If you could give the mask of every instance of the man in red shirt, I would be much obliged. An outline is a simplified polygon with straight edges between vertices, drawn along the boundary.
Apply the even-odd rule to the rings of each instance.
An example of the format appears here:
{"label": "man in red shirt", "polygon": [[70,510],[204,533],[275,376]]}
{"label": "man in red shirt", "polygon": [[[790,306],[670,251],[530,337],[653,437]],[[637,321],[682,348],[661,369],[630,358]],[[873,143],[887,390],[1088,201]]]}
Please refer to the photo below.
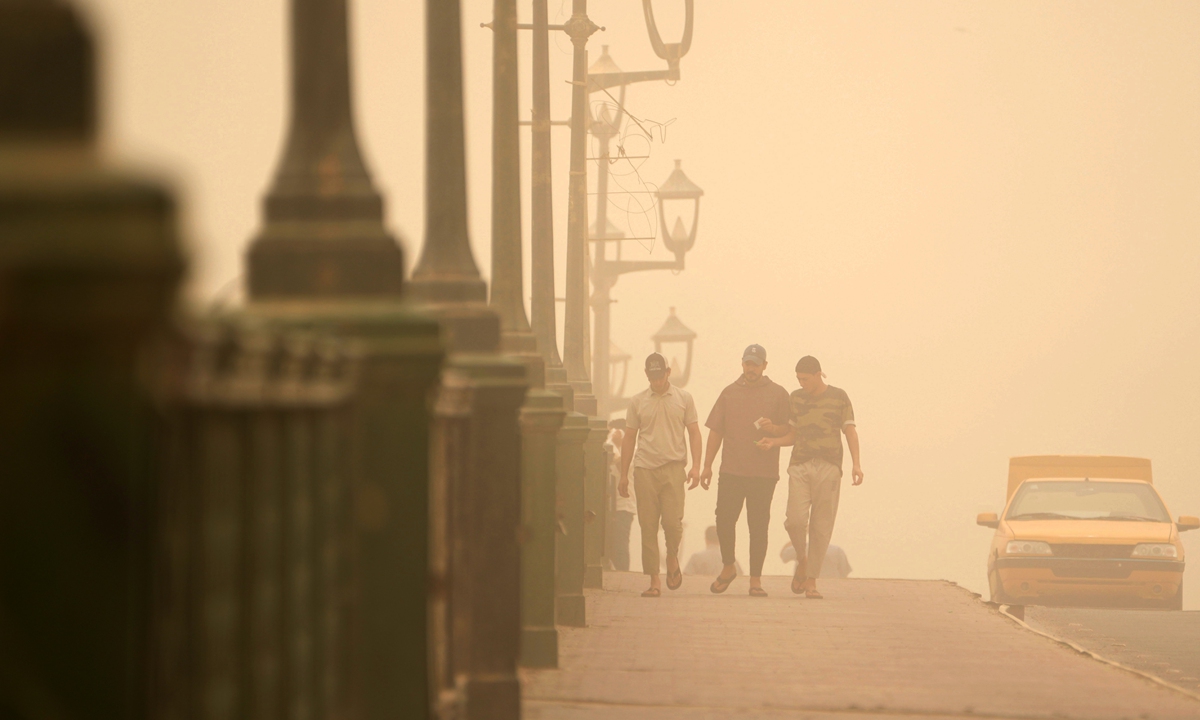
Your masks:
{"label": "man in red shirt", "polygon": [[765,597],[766,593],[761,586],[761,575],[767,548],[767,532],[773,495],[779,476],[779,449],[764,451],[755,444],[766,436],[757,420],[764,418],[781,425],[789,416],[789,392],[763,375],[767,365],[765,348],[754,343],[743,352],[741,376],[722,391],[706,422],[709,432],[704,467],[700,476],[702,486],[707,490],[713,474],[712,466],[718,452],[723,447],[718,483],[716,525],[724,567],[709,589],[715,593],[722,593],[730,586],[737,574],[735,551],[736,524],[745,504],[750,536],[750,596]]}

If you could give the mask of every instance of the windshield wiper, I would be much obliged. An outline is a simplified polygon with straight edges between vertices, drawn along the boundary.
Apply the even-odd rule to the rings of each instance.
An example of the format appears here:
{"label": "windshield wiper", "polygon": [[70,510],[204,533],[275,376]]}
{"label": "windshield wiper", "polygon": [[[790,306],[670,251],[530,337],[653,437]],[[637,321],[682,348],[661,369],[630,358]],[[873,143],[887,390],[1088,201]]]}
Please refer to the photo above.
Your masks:
{"label": "windshield wiper", "polygon": [[1030,520],[1053,519],[1063,519],[1076,520],[1081,518],[1050,512],[1035,512],[1033,513],[1024,513],[1017,515],[1008,517],[1007,520]]}
{"label": "windshield wiper", "polygon": [[1113,521],[1124,521],[1147,522],[1169,522],[1157,518],[1135,515],[1112,515],[1093,518],[1098,520]]}

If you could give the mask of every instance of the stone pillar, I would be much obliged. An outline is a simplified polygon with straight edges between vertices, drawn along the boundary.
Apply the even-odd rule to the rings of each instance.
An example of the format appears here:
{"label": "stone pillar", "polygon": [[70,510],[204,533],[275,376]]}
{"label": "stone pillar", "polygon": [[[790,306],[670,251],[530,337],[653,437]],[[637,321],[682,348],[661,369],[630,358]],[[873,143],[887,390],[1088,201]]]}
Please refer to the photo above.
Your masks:
{"label": "stone pillar", "polygon": [[[522,451],[518,412],[528,387],[526,365],[501,356],[501,317],[509,346],[529,330],[522,305],[518,310],[520,283],[505,285],[493,297],[494,309],[486,307],[487,292],[472,255],[467,230],[460,11],[458,0],[427,0],[427,86],[426,237],[409,295],[440,323],[450,351],[439,387],[433,445],[431,567],[436,592],[431,596],[434,676],[437,711],[445,716],[514,718],[519,715],[519,685],[515,672],[521,637],[520,551]],[[497,274],[520,268],[520,218],[507,213],[508,204],[519,201],[515,186],[510,197],[492,210],[500,215],[492,245],[498,249]],[[532,376],[540,381],[540,363]]]}
{"label": "stone pillar", "polygon": [[590,433],[588,418],[580,413],[568,413],[559,434],[556,508],[559,530],[556,560],[556,616],[558,624],[575,627],[586,627],[586,605],[583,593],[585,568],[585,538],[584,445]]}
{"label": "stone pillar", "polygon": [[607,424],[602,418],[589,418],[589,432],[584,445],[585,465],[584,493],[585,497],[584,527],[585,543],[585,564],[584,587],[598,589],[603,588],[603,563],[606,514],[605,508],[607,477],[607,455],[603,446],[608,434]]}
{"label": "stone pillar", "polygon": [[151,413],[137,370],[147,344],[166,327],[182,269],[172,192],[159,182],[114,171],[98,159],[95,142],[96,84],[92,36],[70,4],[51,0],[0,3],[0,263],[0,439],[0,615],[3,619],[4,682],[0,682],[0,704],[12,718],[88,717],[100,720],[136,720],[147,717],[147,698],[152,501],[157,490],[150,465]]}
{"label": "stone pillar", "polygon": [[[556,477],[557,435],[565,419],[562,397],[549,392],[528,396],[521,414],[523,442],[522,522],[522,590],[521,611],[522,619],[521,664],[528,667],[558,667],[558,641],[555,619],[555,560],[557,527],[556,508]],[[550,462],[530,462],[538,458],[549,458]]]}
{"label": "stone pillar", "polygon": [[429,454],[430,402],[442,359],[439,323],[401,301],[403,266],[400,246],[383,225],[383,200],[374,188],[355,137],[350,88],[347,0],[291,0],[292,72],[290,121],[284,153],[264,204],[264,224],[247,253],[248,316],[283,329],[307,329],[349,338],[357,353],[359,386],[350,408],[351,497],[354,506],[350,563],[356,579],[351,651],[356,681],[350,701],[361,720],[427,717],[430,708],[427,637]]}

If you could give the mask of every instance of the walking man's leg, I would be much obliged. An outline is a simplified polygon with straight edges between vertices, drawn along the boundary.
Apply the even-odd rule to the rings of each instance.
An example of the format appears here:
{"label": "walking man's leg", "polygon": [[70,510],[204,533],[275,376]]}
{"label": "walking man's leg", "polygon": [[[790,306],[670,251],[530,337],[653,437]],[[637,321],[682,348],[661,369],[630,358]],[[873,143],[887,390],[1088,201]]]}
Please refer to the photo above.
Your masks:
{"label": "walking man's leg", "polygon": [[819,576],[831,538],[836,517],[840,496],[841,468],[822,460],[812,460],[813,472],[810,483],[812,503],[809,536],[806,589],[809,597],[819,597],[816,580]]}
{"label": "walking man's leg", "polygon": [[808,571],[806,560],[807,556],[809,515],[811,507],[810,485],[807,469],[808,463],[789,465],[788,471],[789,481],[789,491],[785,521],[785,526],[796,552],[797,564],[791,588],[794,594],[803,593],[806,586],[805,580]]}
{"label": "walking man's leg", "polygon": [[658,534],[661,512],[658,493],[653,481],[653,471],[645,468],[637,467],[634,472],[635,491],[639,525],[641,530],[642,559],[643,573],[650,576],[650,588],[660,590]]}
{"label": "walking man's leg", "polygon": [[665,538],[667,556],[666,560],[668,577],[679,576],[679,581],[675,583],[668,582],[668,588],[677,589],[682,579],[678,554],[682,538],[682,522],[687,479],[684,462],[671,462],[656,470],[660,474],[658,480],[658,494],[661,511],[661,520]]}
{"label": "walking man's leg", "polygon": [[746,495],[746,480],[740,477],[722,474],[718,479],[718,489],[715,515],[718,538],[724,567],[711,589],[715,592],[723,592],[736,575],[735,547],[736,543],[736,524],[741,514]]}
{"label": "walking man's leg", "polygon": [[760,478],[745,481],[748,489],[745,494],[746,509],[749,532],[750,574],[750,584],[752,588],[761,588],[761,576],[767,550],[768,532],[771,505],[776,483],[774,479]]}

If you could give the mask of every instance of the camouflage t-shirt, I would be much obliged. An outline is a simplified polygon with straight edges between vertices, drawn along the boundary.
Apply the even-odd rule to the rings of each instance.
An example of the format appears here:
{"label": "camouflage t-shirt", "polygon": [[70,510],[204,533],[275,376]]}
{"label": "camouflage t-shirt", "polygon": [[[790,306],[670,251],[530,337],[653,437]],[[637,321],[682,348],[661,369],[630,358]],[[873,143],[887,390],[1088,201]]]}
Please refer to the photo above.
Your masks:
{"label": "camouflage t-shirt", "polygon": [[849,397],[842,389],[827,385],[825,391],[814,398],[801,389],[790,393],[790,424],[795,430],[795,441],[789,465],[797,465],[814,458],[823,459],[840,468],[843,460],[842,432],[846,426],[855,424],[853,409]]}

